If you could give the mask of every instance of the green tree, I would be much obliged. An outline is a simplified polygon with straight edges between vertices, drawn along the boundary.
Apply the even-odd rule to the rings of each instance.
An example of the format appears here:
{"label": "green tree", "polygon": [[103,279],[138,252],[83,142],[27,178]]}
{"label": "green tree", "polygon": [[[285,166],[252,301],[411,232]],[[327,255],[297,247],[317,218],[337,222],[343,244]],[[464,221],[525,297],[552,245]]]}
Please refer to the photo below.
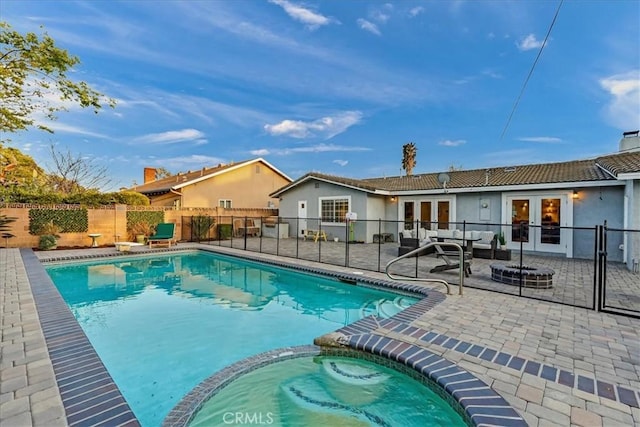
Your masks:
{"label": "green tree", "polygon": [[15,148],[0,146],[0,188],[5,187],[5,188],[17,186],[30,189],[38,188],[45,184],[45,173],[32,157]]}
{"label": "green tree", "polygon": [[14,132],[27,129],[33,126],[45,131],[52,132],[45,124],[35,122],[33,112],[44,113],[47,119],[55,121],[57,112],[66,110],[63,104],[52,103],[48,100],[51,94],[56,95],[60,100],[79,104],[83,108],[91,107],[97,114],[104,102],[115,107],[115,100],[106,98],[100,93],[92,89],[84,82],[74,82],[67,77],[67,72],[80,62],[78,57],[69,54],[66,50],[56,47],[54,40],[45,33],[41,37],[31,32],[24,35],[12,29],[8,23],[0,20],[0,132]]}
{"label": "green tree", "polygon": [[403,149],[402,168],[406,171],[406,175],[411,176],[416,163],[417,148],[414,143],[411,142],[403,145]]}

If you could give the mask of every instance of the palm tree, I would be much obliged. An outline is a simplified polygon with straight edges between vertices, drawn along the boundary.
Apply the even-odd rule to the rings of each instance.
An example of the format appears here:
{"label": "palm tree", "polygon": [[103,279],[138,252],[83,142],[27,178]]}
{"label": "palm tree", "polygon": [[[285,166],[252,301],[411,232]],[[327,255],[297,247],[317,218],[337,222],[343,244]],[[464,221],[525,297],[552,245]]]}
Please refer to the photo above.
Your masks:
{"label": "palm tree", "polygon": [[403,145],[403,151],[402,168],[405,169],[407,176],[412,175],[412,171],[416,164],[417,149],[414,143],[411,142]]}

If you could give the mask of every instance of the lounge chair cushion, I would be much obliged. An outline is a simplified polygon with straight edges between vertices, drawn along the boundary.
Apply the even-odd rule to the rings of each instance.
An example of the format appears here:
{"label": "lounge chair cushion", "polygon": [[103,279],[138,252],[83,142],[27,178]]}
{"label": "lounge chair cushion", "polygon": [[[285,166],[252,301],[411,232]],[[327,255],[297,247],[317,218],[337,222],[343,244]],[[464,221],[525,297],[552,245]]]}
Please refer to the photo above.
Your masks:
{"label": "lounge chair cushion", "polygon": [[170,247],[174,239],[175,224],[171,223],[159,223],[156,227],[156,233],[152,236],[149,237],[148,242],[150,248],[156,245],[167,245]]}

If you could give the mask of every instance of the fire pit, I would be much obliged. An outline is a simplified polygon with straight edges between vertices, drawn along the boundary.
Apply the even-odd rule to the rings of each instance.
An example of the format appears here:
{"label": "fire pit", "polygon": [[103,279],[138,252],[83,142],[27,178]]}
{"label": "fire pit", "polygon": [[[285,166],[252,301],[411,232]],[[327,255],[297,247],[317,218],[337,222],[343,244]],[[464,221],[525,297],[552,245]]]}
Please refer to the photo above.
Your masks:
{"label": "fire pit", "polygon": [[552,278],[555,271],[549,268],[529,266],[510,265],[498,264],[491,264],[491,277],[494,281],[511,285],[519,286],[522,271],[522,286],[527,288],[542,289],[548,289],[552,287]]}

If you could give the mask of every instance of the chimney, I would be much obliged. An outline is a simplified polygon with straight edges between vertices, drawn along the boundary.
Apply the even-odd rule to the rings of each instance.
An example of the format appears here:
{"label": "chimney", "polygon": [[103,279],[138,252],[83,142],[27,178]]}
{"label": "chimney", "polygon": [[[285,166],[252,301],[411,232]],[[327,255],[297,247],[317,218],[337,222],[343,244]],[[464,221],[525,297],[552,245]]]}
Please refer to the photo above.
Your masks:
{"label": "chimney", "polygon": [[622,152],[636,151],[640,151],[640,131],[638,130],[633,131],[623,132],[623,136],[619,144],[619,151]]}
{"label": "chimney", "polygon": [[156,168],[146,167],[144,169],[144,184],[155,181],[156,179]]}

